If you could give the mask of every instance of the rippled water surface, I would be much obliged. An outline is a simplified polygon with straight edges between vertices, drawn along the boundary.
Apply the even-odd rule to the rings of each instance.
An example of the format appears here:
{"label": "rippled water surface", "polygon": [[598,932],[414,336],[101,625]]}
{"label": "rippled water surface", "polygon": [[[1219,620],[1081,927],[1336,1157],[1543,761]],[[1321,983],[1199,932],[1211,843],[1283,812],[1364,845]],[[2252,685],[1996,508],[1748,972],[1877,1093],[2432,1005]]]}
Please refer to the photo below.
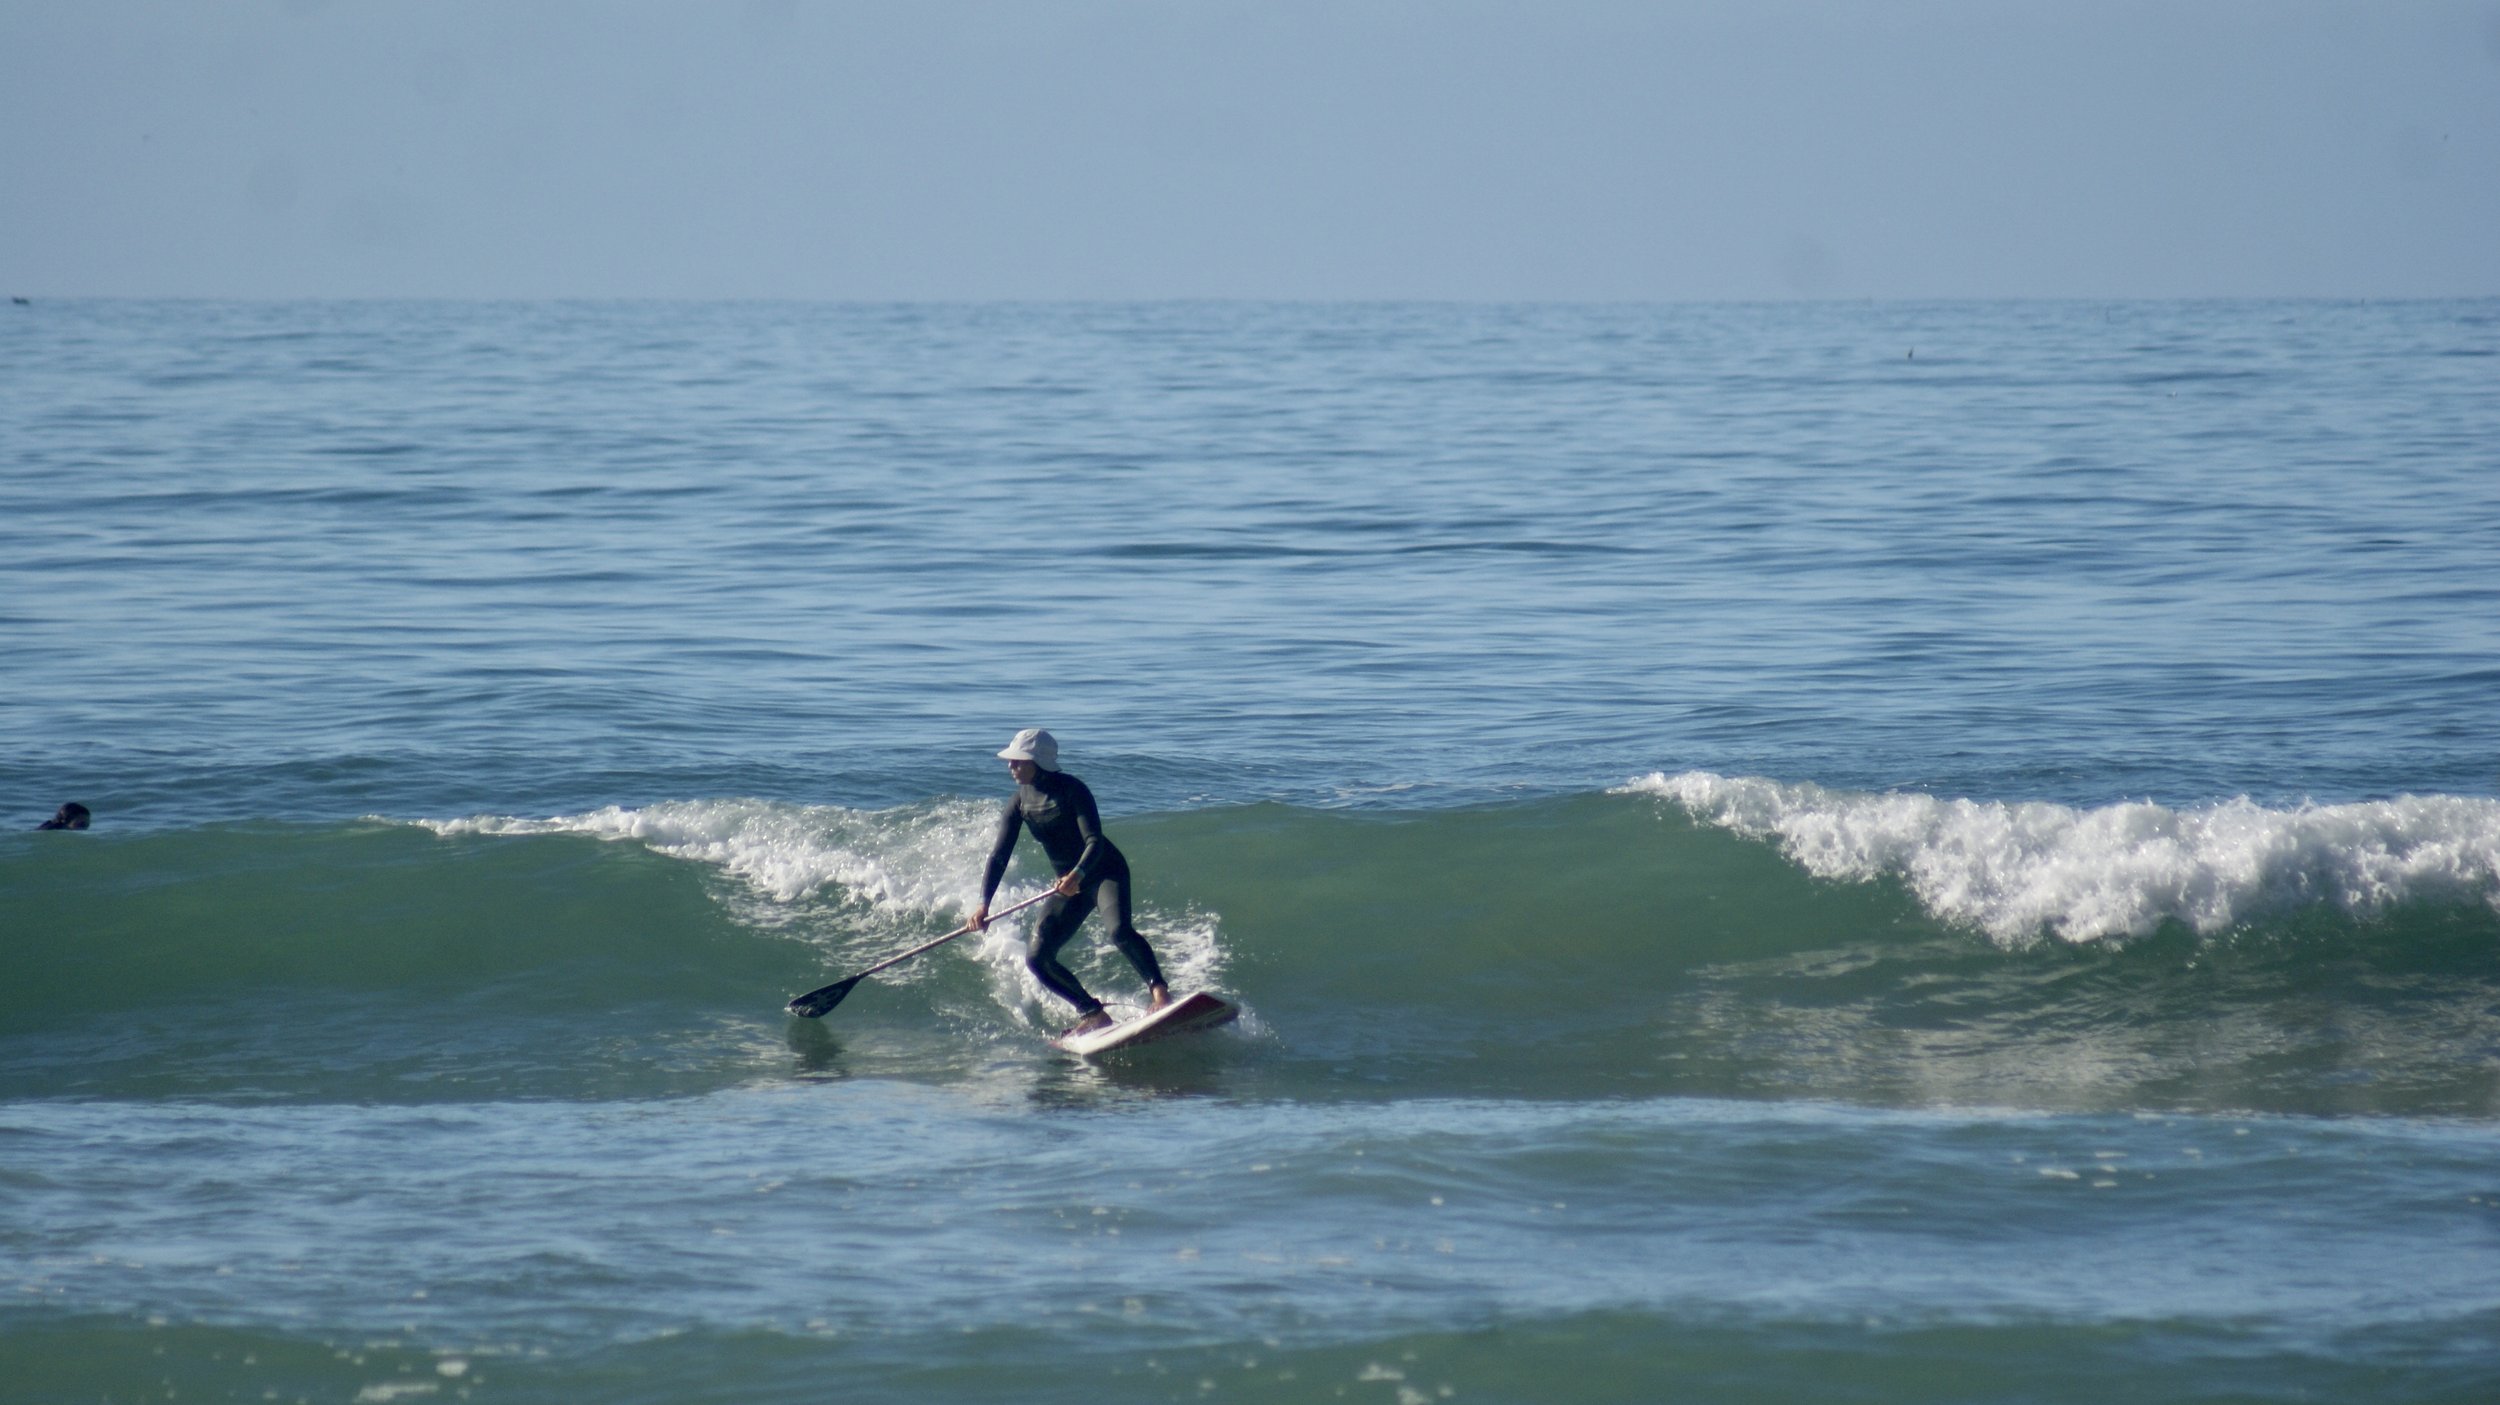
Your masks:
{"label": "rippled water surface", "polygon": [[987,783],[985,738],[1028,716],[1053,724],[1132,805],[1431,792],[1436,800],[1598,786],[1659,767],[2077,801],[2489,791],[2500,608],[2500,304],[2467,302],[1585,308],[65,304],[16,309],[0,328],[7,450],[0,500],[12,704],[0,726],[15,789],[93,791],[129,822],[589,804],[717,792],[887,802]]}

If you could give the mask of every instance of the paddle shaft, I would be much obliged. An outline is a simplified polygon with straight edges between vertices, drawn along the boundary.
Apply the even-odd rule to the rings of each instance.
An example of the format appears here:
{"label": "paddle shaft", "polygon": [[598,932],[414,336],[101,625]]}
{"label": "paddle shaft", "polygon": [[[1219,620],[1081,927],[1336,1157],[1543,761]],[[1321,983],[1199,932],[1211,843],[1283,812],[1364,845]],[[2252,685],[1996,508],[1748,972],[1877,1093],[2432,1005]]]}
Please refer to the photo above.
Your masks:
{"label": "paddle shaft", "polygon": [[[975,930],[969,922],[955,930],[921,945],[886,959],[861,971],[849,979],[857,980],[884,970],[925,953]],[[989,916],[985,921],[992,921],[1009,916],[1053,896],[1056,891],[1054,887]]]}
{"label": "paddle shaft", "polygon": [[[806,1018],[819,1018],[840,1002],[857,983],[869,976],[913,958],[975,930],[973,924],[967,923],[953,931],[884,960],[842,980],[794,998],[788,1004],[788,1011]],[[1057,893],[1055,886],[987,917],[985,921],[1006,917],[1040,902]]]}

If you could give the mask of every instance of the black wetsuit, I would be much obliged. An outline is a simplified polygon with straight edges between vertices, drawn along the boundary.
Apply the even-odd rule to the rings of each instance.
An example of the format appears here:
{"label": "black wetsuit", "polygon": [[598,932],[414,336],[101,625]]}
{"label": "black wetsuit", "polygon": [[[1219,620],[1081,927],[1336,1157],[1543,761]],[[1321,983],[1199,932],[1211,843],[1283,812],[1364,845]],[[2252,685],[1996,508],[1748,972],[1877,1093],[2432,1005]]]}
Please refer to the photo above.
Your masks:
{"label": "black wetsuit", "polygon": [[1002,814],[996,841],[982,877],[982,902],[985,907],[1004,874],[1021,830],[1029,828],[1041,843],[1056,874],[1076,873],[1080,884],[1076,896],[1054,895],[1043,904],[1027,949],[1027,967],[1043,986],[1089,1015],[1103,1008],[1057,960],[1058,953],[1089,914],[1101,907],[1112,927],[1111,940],[1149,985],[1164,984],[1154,953],[1133,925],[1130,907],[1130,873],[1123,854],[1103,835],[1094,798],[1082,781],[1064,772],[1040,771],[1031,783],[1021,784]]}

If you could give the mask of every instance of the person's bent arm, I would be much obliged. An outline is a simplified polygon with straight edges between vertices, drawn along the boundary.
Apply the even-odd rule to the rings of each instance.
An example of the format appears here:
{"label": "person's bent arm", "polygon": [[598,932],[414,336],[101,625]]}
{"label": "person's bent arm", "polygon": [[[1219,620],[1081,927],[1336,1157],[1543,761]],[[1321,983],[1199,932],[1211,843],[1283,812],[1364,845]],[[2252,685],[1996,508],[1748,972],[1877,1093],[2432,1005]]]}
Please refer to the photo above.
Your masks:
{"label": "person's bent arm", "polygon": [[1072,895],[1082,883],[1091,878],[1106,844],[1102,831],[1097,806],[1089,789],[1079,788],[1075,797],[1074,818],[1080,835],[1084,841],[1082,849],[1068,876],[1074,883],[1062,889]]}
{"label": "person's bent arm", "polygon": [[981,887],[981,897],[967,921],[974,931],[986,930],[989,903],[1003,877],[1022,827],[1021,809],[1015,800],[1010,800],[1002,815],[993,849],[985,865]]}

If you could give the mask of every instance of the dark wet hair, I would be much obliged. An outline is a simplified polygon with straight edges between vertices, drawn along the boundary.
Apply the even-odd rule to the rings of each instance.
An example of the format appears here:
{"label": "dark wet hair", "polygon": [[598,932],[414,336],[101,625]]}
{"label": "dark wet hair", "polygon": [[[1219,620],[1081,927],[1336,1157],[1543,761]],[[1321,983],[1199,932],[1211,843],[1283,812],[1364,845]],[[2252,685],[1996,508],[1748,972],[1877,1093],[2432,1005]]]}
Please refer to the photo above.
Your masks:
{"label": "dark wet hair", "polygon": [[61,806],[52,820],[37,827],[43,830],[86,830],[89,826],[91,815],[88,807],[76,802],[68,802]]}

